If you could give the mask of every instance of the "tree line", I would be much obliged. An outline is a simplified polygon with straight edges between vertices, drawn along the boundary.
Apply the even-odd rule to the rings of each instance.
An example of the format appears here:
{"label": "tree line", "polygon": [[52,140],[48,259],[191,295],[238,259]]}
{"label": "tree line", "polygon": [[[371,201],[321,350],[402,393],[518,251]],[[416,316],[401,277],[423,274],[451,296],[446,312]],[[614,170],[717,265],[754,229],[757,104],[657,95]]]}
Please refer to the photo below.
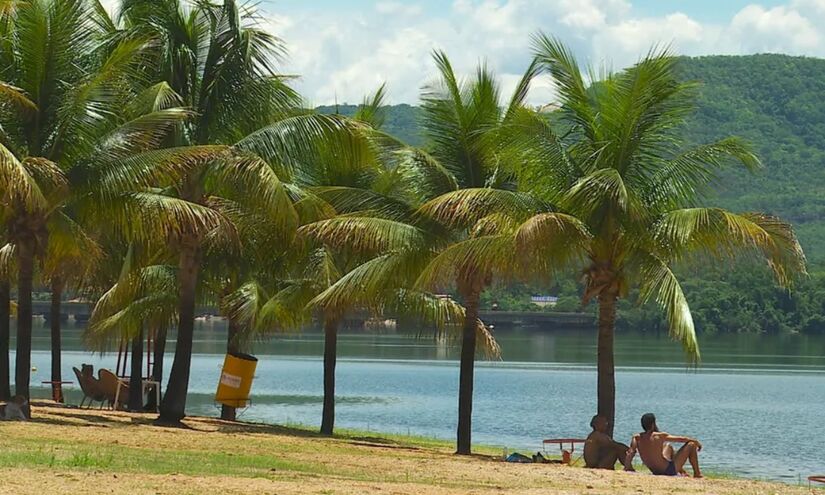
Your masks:
{"label": "tree line", "polygon": [[[185,417],[196,303],[213,302],[229,320],[227,351],[242,351],[256,338],[315,319],[325,331],[322,434],[334,432],[336,335],[344,314],[355,309],[412,317],[460,342],[457,453],[470,454],[474,363],[478,353],[498,354],[494,333],[478,318],[482,297],[497,280],[549,280],[571,269],[582,273],[580,299],[597,307],[597,410],[613,424],[615,401],[613,346],[617,312],[627,298],[657,306],[670,333],[693,361],[700,357],[694,321],[675,268],[698,257],[724,259],[747,257],[765,261],[778,285],[789,287],[805,269],[805,259],[791,226],[772,214],[733,212],[704,205],[706,191],[724,167],[759,168],[760,161],[744,141],[731,137],[688,146],[679,131],[695,105],[696,86],[677,77],[677,59],[667,51],[653,50],[632,67],[590,81],[566,45],[542,32],[532,36],[532,61],[511,94],[503,94],[497,76],[482,62],[469,77],[458,76],[444,51],[432,53],[438,77],[421,91],[421,123],[426,144],[415,148],[382,130],[385,88],[368,95],[352,117],[310,111],[278,68],[286,49],[282,40],[258,27],[257,13],[232,1],[187,3],[180,0],[123,0],[113,16],[94,0],[33,0],[0,9],[0,217],[3,222],[0,281],[0,354],[8,370],[10,284],[17,290],[16,393],[29,397],[33,283],[48,285],[58,315],[63,290],[80,288],[97,302],[85,337],[90,349],[103,349],[122,337],[139,343],[149,331],[160,341],[172,326],[178,334],[157,423],[176,425]],[[558,100],[538,110],[525,102],[535,79],[552,78]],[[52,318],[52,378],[60,378],[60,318]],[[9,376],[0,376],[0,394],[9,395]],[[434,293],[454,290],[457,302]]]}

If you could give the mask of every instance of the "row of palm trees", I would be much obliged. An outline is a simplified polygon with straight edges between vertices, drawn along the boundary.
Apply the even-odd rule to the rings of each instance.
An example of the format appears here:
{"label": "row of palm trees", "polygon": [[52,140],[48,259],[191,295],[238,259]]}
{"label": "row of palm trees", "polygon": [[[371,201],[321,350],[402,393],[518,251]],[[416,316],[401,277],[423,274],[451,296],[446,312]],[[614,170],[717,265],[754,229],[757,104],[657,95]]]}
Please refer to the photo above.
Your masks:
{"label": "row of palm trees", "polygon": [[[598,302],[598,411],[613,423],[615,396],[613,341],[617,301],[638,287],[641,302],[655,301],[666,314],[672,335],[695,361],[700,355],[688,306],[673,267],[696,256],[764,258],[785,287],[804,271],[806,260],[790,226],[769,214],[739,214],[698,206],[723,167],[738,164],[753,169],[760,163],[745,144],[734,138],[685,148],[678,129],[692,108],[694,86],[675,77],[676,59],[664,51],[653,51],[625,71],[586,78],[565,45],[541,33],[533,38],[533,61],[506,100],[494,75],[483,63],[470,77],[458,77],[444,52],[433,53],[438,79],[423,89],[421,100],[425,149],[410,147],[381,130],[384,87],[367,97],[352,118],[310,112],[277,67],[286,50],[282,41],[258,27],[255,10],[232,1],[187,3],[183,0],[123,0],[113,16],[96,0],[0,0],[0,356],[0,399],[10,394],[8,373],[10,296],[13,282],[17,293],[16,393],[29,396],[33,283],[49,286],[56,316],[64,290],[83,291],[98,300],[86,335],[89,346],[100,351],[123,337],[137,344],[151,331],[162,353],[167,328],[177,328],[174,360],[160,407],[159,422],[177,425],[185,415],[197,303],[215,303],[229,320],[227,350],[240,352],[270,332],[303,326],[315,318],[325,334],[322,433],[333,434],[337,331],[345,313],[357,310],[411,317],[461,342],[457,453],[470,453],[474,362],[478,353],[499,354],[493,335],[478,317],[480,295],[495,279],[546,279],[561,271],[582,269],[585,302]],[[531,83],[538,77],[551,77],[559,98],[539,111],[526,103]],[[52,381],[60,381],[60,319],[52,316]],[[453,287],[462,305],[431,293]],[[157,359],[153,375],[162,377],[162,359]],[[234,419],[234,409],[224,408],[223,417]]]}

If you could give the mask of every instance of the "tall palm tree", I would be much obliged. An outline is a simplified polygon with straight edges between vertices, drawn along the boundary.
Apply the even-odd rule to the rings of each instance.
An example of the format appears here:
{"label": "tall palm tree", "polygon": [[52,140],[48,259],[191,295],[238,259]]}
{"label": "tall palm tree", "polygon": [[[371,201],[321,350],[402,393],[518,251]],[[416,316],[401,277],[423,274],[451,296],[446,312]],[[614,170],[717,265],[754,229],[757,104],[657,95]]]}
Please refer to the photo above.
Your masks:
{"label": "tall palm tree", "polygon": [[[478,68],[472,80],[463,82],[458,79],[446,55],[437,51],[433,56],[440,75],[438,83],[428,87],[422,96],[423,128],[431,146],[430,155],[452,180],[450,189],[437,191],[440,195],[423,206],[422,211],[438,221],[442,221],[441,211],[449,209],[462,190],[514,190],[512,178],[501,165],[496,152],[495,144],[498,131],[524,103],[531,81],[535,74],[535,66],[529,67],[506,106],[502,109],[498,84],[492,73],[483,65]],[[474,366],[477,344],[477,324],[481,293],[491,284],[493,273],[492,267],[477,260],[469,259],[463,264],[448,266],[458,250],[475,249],[485,241],[486,230],[474,224],[457,222],[447,226],[452,230],[453,240],[425,271],[419,284],[432,287],[434,278],[446,273],[452,274],[454,284],[466,311],[461,343],[457,433],[457,454],[471,454],[471,433]]]}
{"label": "tall palm tree", "polygon": [[[721,209],[698,206],[722,167],[735,162],[752,169],[760,163],[744,143],[733,137],[694,147],[686,147],[678,131],[694,106],[693,84],[679,81],[674,70],[678,60],[665,51],[653,50],[632,67],[587,85],[578,65],[568,49],[557,40],[541,34],[534,38],[535,57],[543,72],[551,75],[558,91],[559,109],[548,115],[527,111],[514,118],[503,154],[513,153],[521,189],[540,201],[552,203],[579,220],[588,236],[584,242],[559,246],[561,219],[567,214],[537,212],[516,227],[515,250],[532,261],[526,268],[541,274],[557,264],[544,262],[564,250],[577,250],[585,261],[583,303],[596,299],[598,306],[598,413],[607,418],[612,432],[615,412],[614,339],[617,300],[627,296],[631,287],[638,287],[640,302],[655,301],[665,314],[672,338],[681,342],[689,358],[698,362],[700,354],[688,303],[673,268],[677,263],[704,254],[718,259],[743,255],[766,259],[781,286],[790,286],[794,276],[805,272],[805,257],[790,225],[773,216],[759,213],[736,214]],[[510,203],[508,210],[523,216],[530,208]],[[458,211],[469,215],[483,198],[474,205],[466,203]],[[556,133],[554,126],[564,126]]]}
{"label": "tall palm tree", "polygon": [[[436,51],[434,58],[441,75],[440,82],[427,88],[423,96],[424,128],[431,142],[431,153],[410,149],[395,150],[390,156],[396,163],[390,168],[409,189],[408,195],[414,207],[428,201],[413,214],[382,202],[380,209],[392,214],[384,218],[367,211],[358,215],[350,214],[310,225],[305,230],[331,246],[369,252],[372,257],[348,273],[319,297],[317,303],[330,307],[358,300],[362,304],[369,305],[369,298],[382,294],[410,296],[424,290],[455,284],[462,299],[461,361],[457,439],[457,453],[469,454],[471,450],[471,431],[473,368],[480,334],[484,347],[495,353],[498,345],[478,318],[480,294],[491,281],[493,272],[502,273],[513,267],[508,251],[511,239],[493,239],[492,233],[508,231],[513,221],[498,213],[492,201],[485,209],[484,218],[469,220],[469,215],[452,216],[451,211],[469,195],[496,198],[504,203],[519,203],[531,199],[514,191],[513,177],[502,165],[498,154],[500,130],[523,105],[536,66],[528,68],[506,108],[500,107],[498,86],[492,74],[482,65],[473,79],[463,83],[458,80],[445,54]],[[361,194],[352,197],[349,202],[370,205],[372,199]],[[426,297],[411,304],[426,311]],[[470,256],[465,262],[460,262],[464,255]]]}

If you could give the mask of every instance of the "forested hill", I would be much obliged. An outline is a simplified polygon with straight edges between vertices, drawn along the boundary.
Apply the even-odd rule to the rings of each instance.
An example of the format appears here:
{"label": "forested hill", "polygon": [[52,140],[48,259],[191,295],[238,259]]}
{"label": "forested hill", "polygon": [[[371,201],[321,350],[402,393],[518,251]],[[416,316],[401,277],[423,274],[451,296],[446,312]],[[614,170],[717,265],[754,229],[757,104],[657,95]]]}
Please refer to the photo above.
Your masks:
{"label": "forested hill", "polygon": [[[764,165],[764,169],[754,174],[735,169],[725,173],[717,188],[718,197],[708,202],[739,211],[759,210],[777,214],[795,223],[809,260],[815,264],[825,263],[825,60],[781,55],[756,55],[752,56],[712,56],[682,59],[681,69],[684,79],[699,82],[699,106],[685,130],[685,139],[698,143],[710,142],[718,138],[733,135],[745,138],[753,145]],[[423,145],[423,139],[417,125],[418,109],[408,104],[387,107],[383,129],[412,145]],[[324,113],[335,112],[350,115],[358,108],[354,105],[319,107]]]}
{"label": "forested hill", "polygon": [[751,56],[714,56],[683,59],[682,70],[685,79],[699,81],[699,106],[686,131],[686,137],[695,142],[708,142],[720,137],[734,135],[747,139],[754,147],[764,166],[757,174],[744,174],[737,170],[726,173],[718,188],[719,204],[735,210],[755,210],[775,213],[794,223],[810,261],[819,264],[825,261],[825,60],[781,55],[755,55]]}

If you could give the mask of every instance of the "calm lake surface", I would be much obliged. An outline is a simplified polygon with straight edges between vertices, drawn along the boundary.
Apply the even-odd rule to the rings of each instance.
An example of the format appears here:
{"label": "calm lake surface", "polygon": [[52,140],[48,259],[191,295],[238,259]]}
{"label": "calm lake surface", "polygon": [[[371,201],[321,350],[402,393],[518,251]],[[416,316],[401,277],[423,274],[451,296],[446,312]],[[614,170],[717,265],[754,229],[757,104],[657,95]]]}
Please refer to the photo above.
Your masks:
{"label": "calm lake surface", "polygon": [[[662,430],[697,437],[705,444],[701,458],[707,471],[792,482],[825,470],[822,448],[825,432],[825,337],[729,335],[701,337],[703,361],[698,370],[687,368],[680,347],[661,334],[618,334],[616,340],[617,417],[616,439],[627,441],[639,428],[639,416],[648,411],[656,412]],[[542,438],[587,436],[589,419],[595,409],[595,331],[517,329],[496,331],[503,351],[502,361],[477,363],[472,441],[530,454],[541,449]],[[339,337],[336,426],[382,432],[455,438],[458,377],[457,348],[451,343],[401,332],[344,331]],[[320,422],[322,398],[322,334],[316,330],[281,336],[255,346],[259,362],[252,391],[253,403],[240,417],[244,420],[317,426]],[[225,349],[225,323],[216,320],[198,323],[187,413],[216,416],[220,411],[213,401]],[[74,380],[71,368],[85,362],[114,369],[116,355],[95,356],[83,350],[80,327],[71,322],[64,324],[64,379]],[[48,327],[42,320],[36,323],[32,363],[37,369],[32,378],[34,397],[47,397],[50,393],[39,382],[49,379]],[[78,392],[68,389],[69,401],[78,402]],[[170,369],[172,352],[167,352],[165,371]]]}

